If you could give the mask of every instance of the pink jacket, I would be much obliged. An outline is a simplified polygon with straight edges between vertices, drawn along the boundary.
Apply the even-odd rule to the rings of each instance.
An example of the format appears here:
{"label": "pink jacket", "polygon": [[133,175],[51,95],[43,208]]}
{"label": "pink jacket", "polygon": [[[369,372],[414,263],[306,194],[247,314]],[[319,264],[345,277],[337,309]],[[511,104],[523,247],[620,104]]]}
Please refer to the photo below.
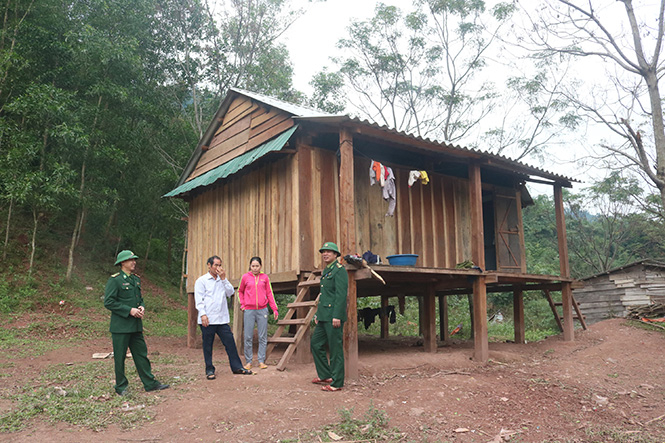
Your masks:
{"label": "pink jacket", "polygon": [[239,294],[239,300],[243,309],[248,310],[256,310],[265,308],[269,304],[274,313],[278,312],[269,278],[266,274],[261,273],[256,276],[250,271],[242,276],[238,290]]}

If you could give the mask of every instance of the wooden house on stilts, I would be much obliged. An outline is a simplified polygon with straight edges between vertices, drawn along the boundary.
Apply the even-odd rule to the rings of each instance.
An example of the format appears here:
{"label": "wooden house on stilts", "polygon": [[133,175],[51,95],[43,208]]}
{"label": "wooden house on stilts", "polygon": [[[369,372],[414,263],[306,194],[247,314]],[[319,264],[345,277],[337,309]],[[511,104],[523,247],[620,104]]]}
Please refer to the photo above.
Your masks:
{"label": "wooden house on stilts", "polygon": [[[345,347],[348,378],[358,376],[357,319],[357,297],[380,296],[383,307],[393,296],[419,296],[423,298],[422,328],[425,352],[437,351],[436,302],[440,302],[441,339],[447,338],[446,294],[473,294],[474,360],[488,360],[486,300],[487,292],[510,292],[514,294],[515,343],[526,341],[522,293],[526,290],[561,291],[563,304],[563,338],[574,340],[571,287],[562,196],[562,187],[571,187],[571,179],[503,157],[417,137],[349,116],[326,114],[234,88],[227,95],[187,165],[174,190],[165,196],[182,198],[189,203],[187,262],[190,332],[188,344],[193,345],[196,335],[196,311],[193,304],[194,279],[207,271],[205,261],[210,255],[221,255],[228,277],[237,281],[246,270],[249,257],[257,255],[264,257],[264,272],[270,275],[275,292],[298,293],[317,287],[316,271],[322,267],[318,250],[324,241],[337,241],[343,255],[370,251],[383,257],[393,254],[418,254],[417,266],[372,265],[387,284],[374,279],[369,269],[349,266],[348,321],[345,325]],[[560,261],[559,276],[527,274],[521,208],[529,198],[524,186],[529,181],[553,186]],[[386,215],[389,202],[385,201],[378,185],[371,186],[369,173],[373,160],[391,168],[395,179],[394,215]],[[427,171],[429,183],[408,184],[411,171]],[[307,319],[306,302],[291,308]],[[455,269],[458,263],[470,260],[477,268]],[[278,326],[282,328],[298,323],[295,317]]]}

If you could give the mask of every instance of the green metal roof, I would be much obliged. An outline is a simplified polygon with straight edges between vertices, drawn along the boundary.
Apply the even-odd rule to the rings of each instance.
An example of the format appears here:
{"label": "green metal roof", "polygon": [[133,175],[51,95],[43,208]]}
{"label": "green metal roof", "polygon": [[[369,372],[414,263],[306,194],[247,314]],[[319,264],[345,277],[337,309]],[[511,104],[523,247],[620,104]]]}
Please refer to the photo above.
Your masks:
{"label": "green metal roof", "polygon": [[234,158],[223,164],[191,180],[186,182],[163,196],[164,197],[174,197],[197,188],[209,185],[219,180],[227,177],[239,171],[243,168],[251,164],[268,153],[281,150],[298,127],[298,124],[283,132],[278,136],[254,149]]}

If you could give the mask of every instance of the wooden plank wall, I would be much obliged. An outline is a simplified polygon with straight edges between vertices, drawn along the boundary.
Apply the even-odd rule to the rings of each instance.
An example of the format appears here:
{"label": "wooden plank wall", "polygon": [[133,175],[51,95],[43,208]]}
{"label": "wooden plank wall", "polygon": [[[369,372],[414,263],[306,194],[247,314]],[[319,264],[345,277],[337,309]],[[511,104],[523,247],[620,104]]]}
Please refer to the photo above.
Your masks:
{"label": "wooden plank wall", "polygon": [[259,104],[246,97],[239,97],[232,102],[222,121],[207,149],[202,155],[195,169],[187,180],[190,180],[260,145],[293,126],[294,122],[288,114]]}
{"label": "wooden plank wall", "polygon": [[[301,259],[299,270],[310,270],[322,267],[319,249],[325,241],[333,241],[340,245],[339,206],[339,164],[335,152],[309,147],[311,146],[298,145],[299,180],[300,184],[299,192],[301,204],[300,225],[300,241],[293,245],[294,249],[300,249]],[[345,254],[349,251],[341,251]]]}
{"label": "wooden plank wall", "polygon": [[297,270],[300,259],[299,248],[293,246],[299,237],[298,214],[298,185],[295,180],[296,162],[294,157],[288,157],[263,166],[213,188],[196,197],[190,202],[189,215],[187,271],[187,292],[193,292],[195,280],[207,271],[206,260],[213,255],[220,255],[229,279],[238,279],[248,270],[250,257],[257,255],[263,258],[263,271],[269,274]]}
{"label": "wooden plank wall", "polygon": [[593,323],[609,317],[626,316],[628,308],[648,304],[652,302],[665,302],[665,273],[659,269],[637,265],[614,273],[601,275],[586,281],[584,288],[576,289],[574,293],[582,311],[587,318],[587,323]]}
{"label": "wooden plank wall", "polygon": [[452,268],[458,263],[471,258],[470,241],[471,237],[468,180],[428,173],[430,180],[429,184],[423,185],[418,181],[410,189],[408,185],[408,170],[392,167],[396,178],[396,192],[397,206],[393,217],[386,217],[388,202],[382,199],[382,190],[378,184],[370,187],[369,174],[370,159],[355,157],[356,233],[359,255],[368,250],[383,257],[394,254],[419,254],[417,266]]}

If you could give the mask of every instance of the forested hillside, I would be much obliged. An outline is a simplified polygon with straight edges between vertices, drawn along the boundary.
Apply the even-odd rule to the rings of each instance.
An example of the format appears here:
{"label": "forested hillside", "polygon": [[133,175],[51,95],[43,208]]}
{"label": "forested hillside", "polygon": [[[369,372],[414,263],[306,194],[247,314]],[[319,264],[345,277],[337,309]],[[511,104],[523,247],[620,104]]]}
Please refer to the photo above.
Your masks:
{"label": "forested hillside", "polygon": [[9,0],[4,2],[0,46],[0,211],[2,215],[2,259],[23,263],[18,269],[30,273],[36,260],[48,258],[42,254],[47,238],[55,235],[61,243],[57,249],[66,264],[65,276],[69,281],[80,247],[104,261],[110,261],[118,250],[131,247],[143,258],[161,262],[179,275],[186,228],[186,212],[181,202],[160,198],[171,189],[228,86],[241,86],[287,99],[298,96],[291,86],[291,69],[285,49],[273,41],[280,30],[280,3],[266,1],[266,7],[255,10],[238,2],[228,14],[215,16],[199,1],[159,0],[112,1]]}

